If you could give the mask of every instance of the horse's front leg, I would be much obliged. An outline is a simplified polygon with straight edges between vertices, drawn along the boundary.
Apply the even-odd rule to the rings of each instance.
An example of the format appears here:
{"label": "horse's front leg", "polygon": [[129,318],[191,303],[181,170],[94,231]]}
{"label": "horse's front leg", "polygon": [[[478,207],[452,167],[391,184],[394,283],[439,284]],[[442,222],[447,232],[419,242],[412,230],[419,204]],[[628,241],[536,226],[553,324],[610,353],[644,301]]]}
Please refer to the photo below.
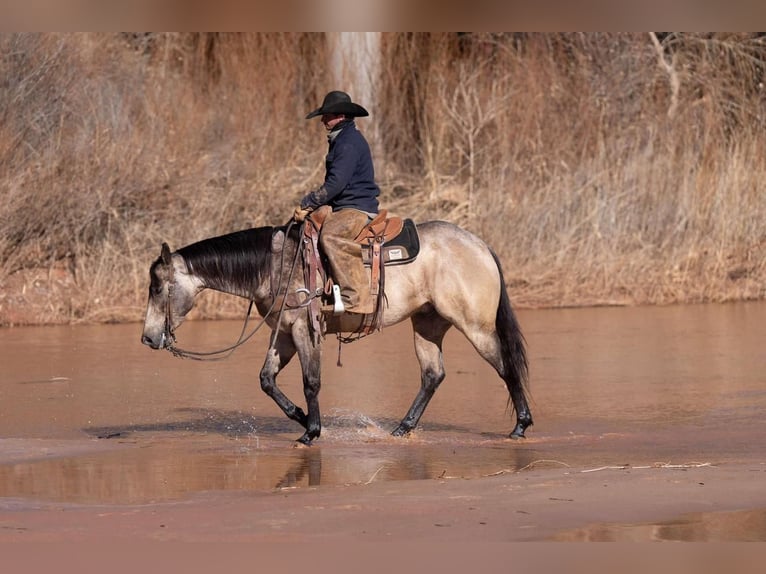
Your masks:
{"label": "horse's front leg", "polygon": [[321,434],[321,417],[318,397],[321,385],[321,343],[314,345],[306,325],[301,322],[297,322],[293,327],[293,340],[296,344],[299,357],[301,363],[304,393],[308,412],[307,418],[306,431],[297,441],[307,446]]}
{"label": "horse's front leg", "polygon": [[276,383],[276,378],[278,374],[297,352],[291,335],[279,333],[275,346],[269,349],[266,359],[260,373],[260,384],[263,391],[277,404],[287,417],[301,424],[304,428],[308,428],[308,418],[302,409],[293,403],[278,387]]}

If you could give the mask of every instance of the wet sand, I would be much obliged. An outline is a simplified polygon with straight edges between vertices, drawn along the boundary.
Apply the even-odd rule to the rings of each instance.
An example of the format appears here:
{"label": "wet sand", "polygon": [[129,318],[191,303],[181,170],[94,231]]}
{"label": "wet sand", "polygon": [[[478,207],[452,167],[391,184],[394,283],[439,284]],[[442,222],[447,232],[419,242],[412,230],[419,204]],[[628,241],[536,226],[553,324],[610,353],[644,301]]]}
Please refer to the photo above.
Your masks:
{"label": "wet sand", "polygon": [[84,504],[5,499],[0,504],[0,542],[130,540],[205,542],[314,542],[352,540],[363,542],[474,542],[478,543],[552,540],[569,541],[766,541],[766,464],[684,465],[661,465],[637,468],[566,469],[554,463],[542,461],[525,470],[472,479],[451,478],[393,481],[310,487],[286,487],[267,492],[202,492],[181,500],[138,504]]}

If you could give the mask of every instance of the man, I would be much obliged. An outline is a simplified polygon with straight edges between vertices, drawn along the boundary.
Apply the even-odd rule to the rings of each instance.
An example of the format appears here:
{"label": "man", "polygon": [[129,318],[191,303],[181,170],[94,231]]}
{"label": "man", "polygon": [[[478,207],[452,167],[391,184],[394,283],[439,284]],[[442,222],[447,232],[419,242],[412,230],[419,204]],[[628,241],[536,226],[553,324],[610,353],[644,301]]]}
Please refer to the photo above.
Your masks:
{"label": "man", "polygon": [[367,110],[352,101],[349,95],[340,91],[331,91],[325,97],[321,106],[307,115],[306,119],[321,116],[321,121],[328,133],[329,150],[325,160],[326,172],[324,182],[319,188],[305,195],[294,213],[294,220],[301,222],[312,211],[323,205],[329,205],[332,210],[323,223],[319,243],[329,261],[334,282],[340,286],[342,302],[346,312],[362,314],[372,313],[374,304],[369,289],[369,281],[362,261],[361,246],[353,240],[378,211],[378,196],[380,191],[374,180],[374,169],[369,146],[365,138],[356,128],[354,118],[368,116]]}

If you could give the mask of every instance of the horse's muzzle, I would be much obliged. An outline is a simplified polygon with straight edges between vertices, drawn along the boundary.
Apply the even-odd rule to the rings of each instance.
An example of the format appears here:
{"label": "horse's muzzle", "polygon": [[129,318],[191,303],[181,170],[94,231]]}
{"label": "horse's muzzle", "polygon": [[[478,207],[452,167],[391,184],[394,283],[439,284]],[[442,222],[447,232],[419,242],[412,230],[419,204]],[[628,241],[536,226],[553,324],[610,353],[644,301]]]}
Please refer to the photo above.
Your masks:
{"label": "horse's muzzle", "polygon": [[158,342],[147,335],[143,334],[141,340],[142,344],[146,345],[153,349],[158,350],[163,348],[166,338],[164,332],[160,337]]}

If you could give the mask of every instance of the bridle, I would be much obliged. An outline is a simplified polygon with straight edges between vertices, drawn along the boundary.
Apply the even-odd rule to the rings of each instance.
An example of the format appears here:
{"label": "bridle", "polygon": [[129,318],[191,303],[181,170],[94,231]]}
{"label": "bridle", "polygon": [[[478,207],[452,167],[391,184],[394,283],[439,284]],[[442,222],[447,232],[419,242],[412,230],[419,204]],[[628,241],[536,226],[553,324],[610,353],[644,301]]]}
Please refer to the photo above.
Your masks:
{"label": "bridle", "polygon": [[[191,359],[199,361],[218,361],[226,359],[238,348],[255,335],[266,322],[275,309],[282,283],[277,288],[276,294],[272,294],[270,307],[255,327],[245,336],[254,303],[253,299],[249,300],[248,308],[240,335],[235,343],[227,347],[213,351],[207,352],[192,351],[179,348],[175,344],[176,339],[173,327],[171,302],[173,298],[175,284],[174,269],[171,261],[169,265],[170,275],[168,282],[168,292],[165,310],[164,327],[162,337],[170,343],[164,348],[177,357]],[[286,296],[281,299],[278,319],[271,340],[269,350],[275,348],[278,328],[281,323],[286,306]],[[296,247],[288,276],[285,283],[285,292],[291,281],[301,250],[300,241]],[[285,250],[287,240],[282,245],[280,256],[280,270],[284,268]],[[288,224],[284,234],[286,238],[295,222],[291,220]],[[306,307],[308,303],[308,299],[294,308]],[[306,290],[301,288],[295,292],[302,292]]]}

